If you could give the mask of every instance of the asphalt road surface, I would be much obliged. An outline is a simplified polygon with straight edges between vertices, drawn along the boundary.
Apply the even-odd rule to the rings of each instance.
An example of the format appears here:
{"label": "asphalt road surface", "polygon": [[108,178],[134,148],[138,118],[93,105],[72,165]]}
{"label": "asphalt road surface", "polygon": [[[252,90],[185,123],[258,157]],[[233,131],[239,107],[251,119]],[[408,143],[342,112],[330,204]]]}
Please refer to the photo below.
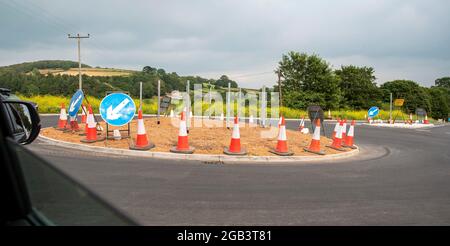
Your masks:
{"label": "asphalt road surface", "polygon": [[[357,156],[337,161],[292,164],[274,163],[242,164],[209,164],[197,161],[179,161],[117,156],[84,152],[48,145],[38,140],[27,147],[91,188],[117,207],[127,212],[144,225],[450,225],[450,125],[428,129],[415,130],[407,129],[389,129],[358,125],[355,130],[355,140],[362,150]],[[56,125],[57,116],[42,116],[43,127]],[[297,128],[298,122],[288,121],[287,128]],[[331,131],[333,126],[328,124],[326,130]]]}

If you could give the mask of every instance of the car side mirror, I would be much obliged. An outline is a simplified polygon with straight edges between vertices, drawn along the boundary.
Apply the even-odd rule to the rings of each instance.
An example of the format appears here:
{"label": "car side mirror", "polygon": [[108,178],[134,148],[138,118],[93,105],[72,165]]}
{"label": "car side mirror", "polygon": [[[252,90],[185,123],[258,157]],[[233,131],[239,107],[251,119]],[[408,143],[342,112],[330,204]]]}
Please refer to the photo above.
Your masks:
{"label": "car side mirror", "polygon": [[36,139],[39,134],[41,128],[40,119],[39,115],[35,107],[32,103],[29,102],[10,100],[3,101],[4,105],[8,108],[7,110],[10,117],[13,129],[12,128],[12,133],[22,135],[20,138],[16,138],[16,142],[17,141],[22,144],[28,144],[32,142]]}

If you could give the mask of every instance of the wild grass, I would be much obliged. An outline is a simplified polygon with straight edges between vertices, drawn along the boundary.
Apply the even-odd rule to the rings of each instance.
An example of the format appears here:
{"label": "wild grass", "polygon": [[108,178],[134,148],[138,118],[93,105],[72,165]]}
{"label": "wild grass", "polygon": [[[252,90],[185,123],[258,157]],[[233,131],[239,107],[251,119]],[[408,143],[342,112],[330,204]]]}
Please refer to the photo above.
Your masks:
{"label": "wild grass", "polygon": [[[39,105],[39,113],[59,113],[60,111],[61,104],[64,103],[67,109],[71,97],[67,97],[48,95],[40,95],[28,97],[21,95],[17,95],[23,100],[35,102]],[[331,117],[335,118],[339,117],[348,119],[363,120],[367,118],[367,111],[361,110],[343,110],[339,111],[331,111]],[[281,107],[279,113],[287,118],[291,118],[298,119],[302,117],[308,118],[307,112],[305,110],[293,109],[294,108]],[[143,99],[143,104],[142,106],[144,114],[157,114],[157,102],[155,97],[151,99]],[[88,101],[96,114],[99,112],[99,107],[101,100],[92,96],[88,96],[83,102],[86,106]],[[260,107],[250,107],[247,105],[244,109],[245,116],[250,116],[250,112],[255,117],[260,114]],[[385,120],[389,119],[389,111],[381,109],[379,115],[374,119],[380,119]],[[220,107],[222,108],[222,112],[226,115],[226,104],[216,104],[216,113],[212,115],[220,116]],[[201,104],[201,110],[203,115],[208,110],[209,105],[206,101]],[[397,119],[401,119],[403,114],[399,111],[393,111],[392,113],[393,117],[397,116]],[[238,107],[237,103],[232,104],[233,112],[236,113]],[[176,107],[175,112],[181,111],[183,107],[181,103]],[[269,106],[266,111],[267,113],[267,117],[271,117],[271,109]],[[196,106],[193,103],[192,108],[193,113],[197,114]],[[139,107],[139,99],[133,99],[137,108]],[[325,118],[328,118],[328,111],[324,111]],[[410,116],[404,113],[403,117],[407,118]]]}

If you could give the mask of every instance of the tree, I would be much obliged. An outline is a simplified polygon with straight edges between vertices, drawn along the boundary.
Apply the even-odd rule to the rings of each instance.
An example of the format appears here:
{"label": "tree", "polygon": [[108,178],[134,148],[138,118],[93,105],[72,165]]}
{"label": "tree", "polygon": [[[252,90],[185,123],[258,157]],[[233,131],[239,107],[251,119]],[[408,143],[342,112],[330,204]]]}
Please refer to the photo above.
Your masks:
{"label": "tree", "polygon": [[430,101],[430,97],[426,90],[417,83],[413,81],[407,80],[396,80],[384,83],[380,88],[382,89],[384,97],[385,102],[389,102],[389,93],[393,93],[393,99],[400,98],[406,99],[404,106],[408,112],[414,112],[417,107],[424,108],[428,112],[430,111],[431,107]]}
{"label": "tree", "polygon": [[440,87],[433,87],[429,89],[428,89],[430,96],[431,101],[431,105],[430,116],[435,119],[447,119],[448,117],[449,111],[448,98],[448,89]]}
{"label": "tree", "polygon": [[359,67],[351,65],[349,66],[341,66],[341,68],[335,71],[336,75],[340,78],[340,88],[342,92],[344,100],[343,104],[351,107],[357,109],[367,109],[375,105],[379,105],[381,100],[381,92],[377,86],[375,82],[376,78],[374,75],[374,69],[370,67]]}
{"label": "tree", "polygon": [[157,69],[150,66],[145,66],[142,71],[145,73],[149,73],[156,72],[157,70]]}
{"label": "tree", "polygon": [[443,87],[448,88],[450,89],[450,77],[444,77],[442,78],[436,79],[435,81],[435,85],[439,87]]}
{"label": "tree", "polygon": [[[305,95],[316,94],[313,98],[320,94],[324,99],[320,101],[320,105],[326,108],[339,108],[342,97],[339,85],[339,79],[332,71],[331,67],[327,62],[316,55],[308,55],[305,53],[300,53],[292,51],[283,56],[276,71],[281,73],[283,80],[281,81],[283,98],[283,105],[301,105],[295,102],[288,102],[288,100],[292,100],[292,98],[296,98],[299,100],[304,100],[295,96],[290,96],[291,93],[295,93],[304,92]],[[307,101],[306,99],[303,102],[304,105]]]}
{"label": "tree", "polygon": [[232,80],[231,80],[227,77],[229,76],[223,75],[214,83],[217,86],[224,87],[228,87],[228,83],[230,83],[230,86],[233,88],[237,88],[238,86],[236,82]]}

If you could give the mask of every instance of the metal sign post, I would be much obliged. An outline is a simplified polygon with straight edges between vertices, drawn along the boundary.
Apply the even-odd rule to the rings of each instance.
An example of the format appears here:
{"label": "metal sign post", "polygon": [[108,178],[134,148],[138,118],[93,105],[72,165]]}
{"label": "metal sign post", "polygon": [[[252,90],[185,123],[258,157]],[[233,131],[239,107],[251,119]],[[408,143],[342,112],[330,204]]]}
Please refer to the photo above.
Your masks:
{"label": "metal sign post", "polygon": [[266,113],[267,115],[266,108],[267,104],[266,99],[266,90],[265,86],[262,87],[261,98],[261,102],[260,119],[260,123],[261,127],[265,128],[266,126]]}
{"label": "metal sign post", "polygon": [[190,123],[190,105],[191,107],[190,98],[190,82],[191,81],[187,80],[186,91],[187,95],[186,96],[186,123],[187,133],[189,133]]}
{"label": "metal sign post", "polygon": [[405,122],[403,111],[404,99],[395,99],[394,102],[394,106],[395,106],[397,111],[399,111],[394,117],[393,119],[393,123],[395,123],[395,121],[400,111],[401,116],[402,116],[402,120]]}
{"label": "metal sign post", "polygon": [[140,82],[140,97],[139,106],[139,110],[142,110],[142,82]]}
{"label": "metal sign post", "polygon": [[230,128],[229,121],[230,117],[231,99],[231,84],[229,81],[228,86],[227,100],[226,109],[226,126],[228,130]]}
{"label": "metal sign post", "polygon": [[157,106],[158,107],[157,114],[157,124],[160,124],[160,80],[158,80],[158,91]]}
{"label": "metal sign post", "polygon": [[237,109],[237,116],[239,120],[240,122],[241,120],[241,105],[242,107],[241,102],[242,99],[241,94],[241,88],[239,88],[238,96]]}
{"label": "metal sign post", "polygon": [[389,123],[392,124],[393,123],[392,118],[392,93],[390,93],[390,108],[389,119]]}

